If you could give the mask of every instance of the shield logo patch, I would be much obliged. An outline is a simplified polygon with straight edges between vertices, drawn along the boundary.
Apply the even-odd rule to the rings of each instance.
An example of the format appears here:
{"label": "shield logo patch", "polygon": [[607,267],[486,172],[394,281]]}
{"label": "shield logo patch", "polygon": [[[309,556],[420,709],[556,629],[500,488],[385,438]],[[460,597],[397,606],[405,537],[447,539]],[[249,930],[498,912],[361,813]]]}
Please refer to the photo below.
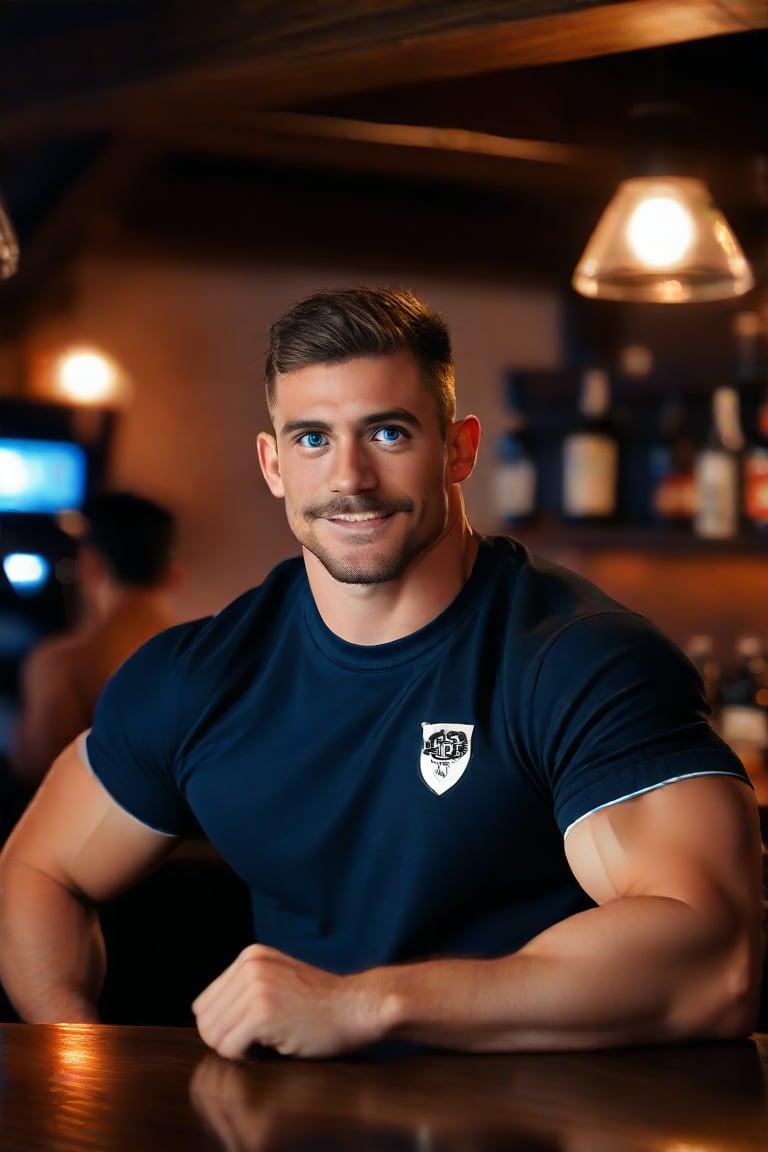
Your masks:
{"label": "shield logo patch", "polygon": [[420,770],[422,777],[429,788],[439,796],[454,786],[464,773],[471,757],[471,743],[474,724],[444,723],[444,724],[422,723],[423,743],[420,759]]}

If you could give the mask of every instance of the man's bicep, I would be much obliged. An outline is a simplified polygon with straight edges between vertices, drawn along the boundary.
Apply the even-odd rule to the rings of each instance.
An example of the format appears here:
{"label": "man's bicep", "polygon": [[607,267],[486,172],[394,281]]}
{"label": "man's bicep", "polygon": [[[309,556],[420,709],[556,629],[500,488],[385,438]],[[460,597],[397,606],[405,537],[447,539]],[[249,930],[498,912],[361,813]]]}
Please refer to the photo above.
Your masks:
{"label": "man's bicep", "polygon": [[140,823],[116,803],[84,762],[76,742],[69,745],[55,761],[9,839],[4,852],[6,858],[46,872],[63,885],[96,901],[106,900],[138,880],[170,853],[177,841]]}
{"label": "man's bicep", "polygon": [[737,778],[712,774],[676,781],[592,813],[571,828],[565,843],[568,860],[578,882],[599,905],[617,897],[644,895],[666,896],[705,910],[726,906],[751,920],[759,914],[761,895],[761,846],[757,805],[751,788]]}

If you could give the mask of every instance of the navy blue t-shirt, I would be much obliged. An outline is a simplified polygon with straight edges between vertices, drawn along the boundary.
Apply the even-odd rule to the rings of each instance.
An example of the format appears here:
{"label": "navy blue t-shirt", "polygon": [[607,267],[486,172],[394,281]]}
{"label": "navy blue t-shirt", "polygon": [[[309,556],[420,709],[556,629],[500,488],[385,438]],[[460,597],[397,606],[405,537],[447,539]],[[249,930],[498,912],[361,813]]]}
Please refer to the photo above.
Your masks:
{"label": "navy blue t-shirt", "polygon": [[446,611],[411,636],[378,646],[351,645],[328,630],[316,609],[301,559],[287,561],[215,617],[174,627],[151,640],[113,677],[102,696],[86,746],[90,767],[117,803],[143,823],[172,835],[184,832],[190,810],[220,853],[251,888],[256,939],[337,973],[438,955],[496,956],[514,951],[544,928],[592,904],[567,867],[563,839],[569,826],[594,810],[679,778],[714,772],[747,778],[739,761],[709,727],[699,676],[682,652],[652,625],[573,573],[535,556],[511,539],[483,539],[470,579]]}

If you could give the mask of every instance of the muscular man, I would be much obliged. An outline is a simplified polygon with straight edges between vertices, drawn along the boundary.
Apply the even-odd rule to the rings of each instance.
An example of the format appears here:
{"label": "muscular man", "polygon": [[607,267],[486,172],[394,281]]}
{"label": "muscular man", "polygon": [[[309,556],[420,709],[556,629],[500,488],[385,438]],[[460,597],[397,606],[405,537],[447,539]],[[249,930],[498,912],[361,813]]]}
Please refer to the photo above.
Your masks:
{"label": "muscular man", "polygon": [[514,540],[478,537],[466,519],[461,489],[475,462],[481,432],[475,416],[456,417],[450,340],[442,320],[408,292],[364,288],[316,294],[275,322],[269,334],[266,379],[272,430],[258,435],[259,463],[272,494],[281,499],[302,553],[216,616],[166,631],[128,661],[103,694],[92,729],[62,754],[5,849],[0,865],[0,976],[19,1011],[27,1020],[95,1021],[104,957],[94,907],[165,858],[182,832],[186,805],[251,889],[256,939],[193,1002],[200,1035],[220,1054],[238,1059],[255,1043],[300,1056],[324,1056],[392,1037],[469,1050],[572,1049],[746,1035],[755,1023],[762,955],[760,848],[757,805],[740,763],[708,725],[700,681],[684,655],[653,626],[574,574],[535,556]]}
{"label": "muscular man", "polygon": [[178,578],[173,556],[175,521],[170,512],[159,504],[129,492],[109,492],[90,501],[85,520],[85,531],[78,548],[78,586],[82,619],[72,631],[47,638],[29,652],[21,668],[19,709],[10,756],[10,768],[25,789],[34,790],[57,755],[91,723],[99,694],[114,671],[147,640],[175,622],[169,595]]}

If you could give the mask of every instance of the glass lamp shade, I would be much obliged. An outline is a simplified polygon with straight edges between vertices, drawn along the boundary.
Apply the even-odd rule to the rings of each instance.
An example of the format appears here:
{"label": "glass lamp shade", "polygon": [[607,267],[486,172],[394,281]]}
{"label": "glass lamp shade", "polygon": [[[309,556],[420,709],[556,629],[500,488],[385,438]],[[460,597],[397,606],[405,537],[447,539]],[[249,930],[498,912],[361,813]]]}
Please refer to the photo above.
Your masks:
{"label": "glass lamp shade", "polygon": [[18,268],[19,250],[17,240],[12,225],[0,199],[0,279],[6,279],[13,275]]}
{"label": "glass lamp shade", "polygon": [[692,176],[635,176],[622,182],[602,215],[573,274],[572,285],[584,297],[634,302],[680,303],[718,300],[740,296],[753,288],[754,278],[740,246],[722,213],[715,204],[705,182]]}

